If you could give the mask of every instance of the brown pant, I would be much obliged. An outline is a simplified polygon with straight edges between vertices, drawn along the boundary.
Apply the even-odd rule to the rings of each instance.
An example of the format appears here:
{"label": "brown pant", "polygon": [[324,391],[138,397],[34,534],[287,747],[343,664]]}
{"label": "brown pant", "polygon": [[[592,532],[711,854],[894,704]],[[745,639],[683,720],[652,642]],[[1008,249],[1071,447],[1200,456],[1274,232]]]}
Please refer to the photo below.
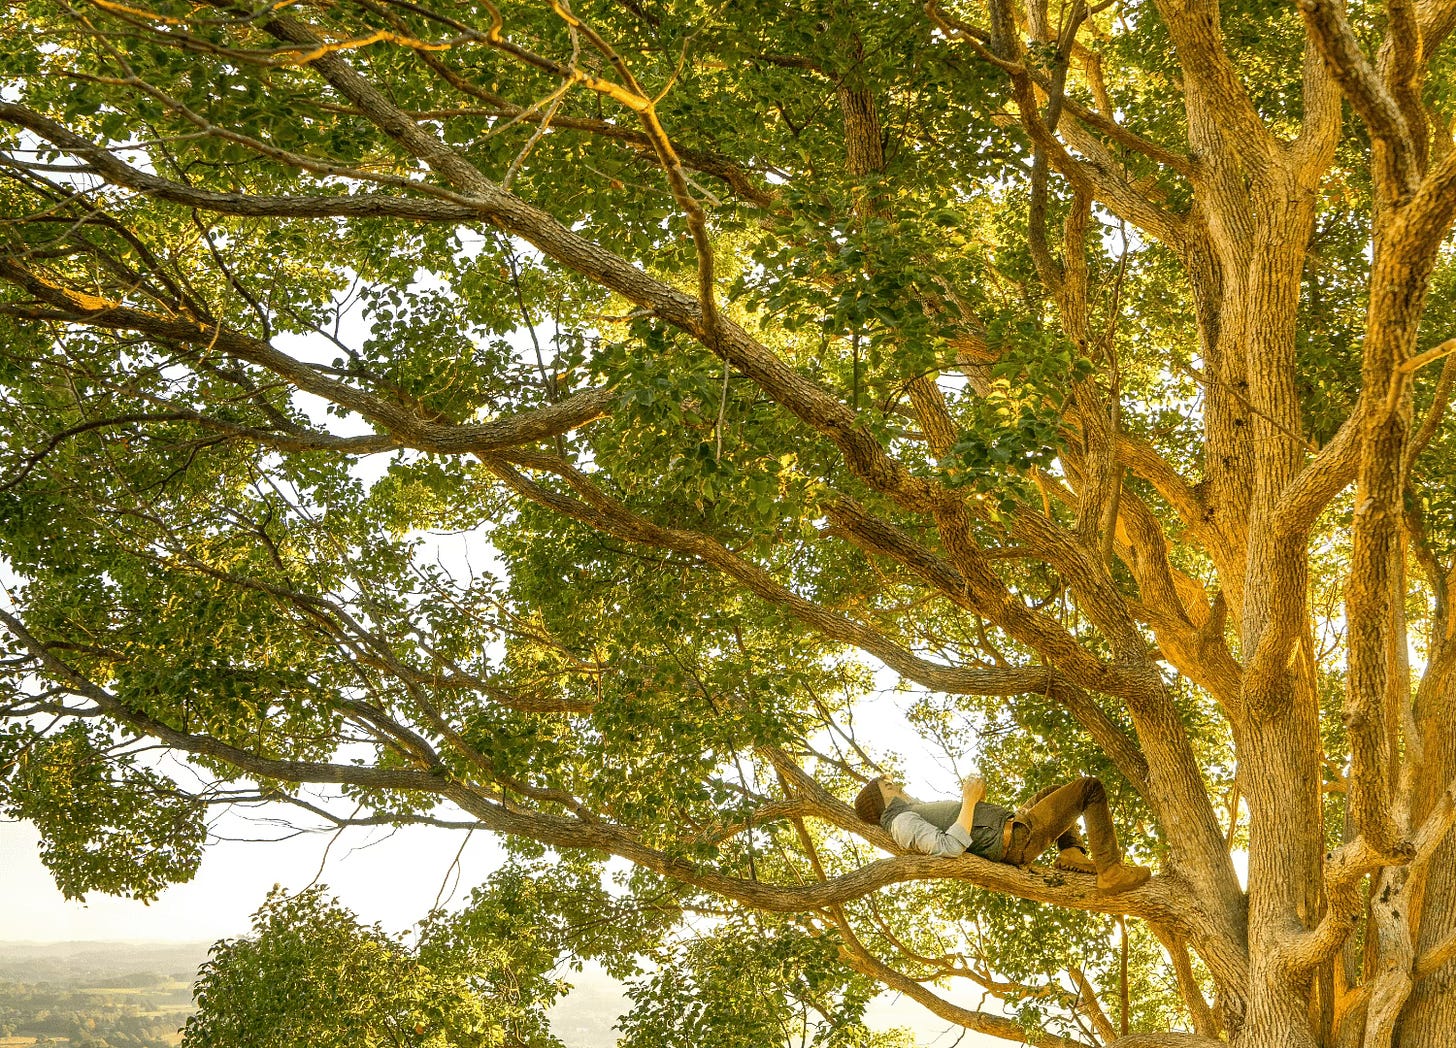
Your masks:
{"label": "brown pant", "polygon": [[1076,830],[1078,816],[1084,819],[1090,848],[1089,853],[1099,872],[1117,865],[1121,860],[1121,853],[1114,830],[1103,784],[1097,778],[1085,777],[1065,785],[1050,787],[1039,792],[1015,815],[1010,842],[1002,861],[1015,865],[1023,865],[1037,858],[1055,840],[1059,848],[1082,847],[1082,842]]}

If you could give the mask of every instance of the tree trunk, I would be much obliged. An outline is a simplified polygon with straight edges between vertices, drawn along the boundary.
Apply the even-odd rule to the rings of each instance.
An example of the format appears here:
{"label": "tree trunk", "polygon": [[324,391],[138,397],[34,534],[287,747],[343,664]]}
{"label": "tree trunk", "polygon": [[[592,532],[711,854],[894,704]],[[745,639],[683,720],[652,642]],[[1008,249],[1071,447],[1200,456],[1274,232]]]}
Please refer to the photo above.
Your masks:
{"label": "tree trunk", "polygon": [[[1397,1043],[1403,1048],[1445,1048],[1456,1029],[1456,956],[1448,949],[1456,935],[1456,835],[1435,851],[1408,914],[1414,941],[1417,979],[1398,1022]],[[1446,636],[1434,656],[1432,666],[1416,696],[1413,727],[1420,757],[1414,779],[1410,823],[1419,826],[1441,802],[1443,786],[1456,778],[1456,734],[1450,727],[1456,720],[1456,638]],[[1430,959],[1444,945],[1448,946],[1444,961]]]}

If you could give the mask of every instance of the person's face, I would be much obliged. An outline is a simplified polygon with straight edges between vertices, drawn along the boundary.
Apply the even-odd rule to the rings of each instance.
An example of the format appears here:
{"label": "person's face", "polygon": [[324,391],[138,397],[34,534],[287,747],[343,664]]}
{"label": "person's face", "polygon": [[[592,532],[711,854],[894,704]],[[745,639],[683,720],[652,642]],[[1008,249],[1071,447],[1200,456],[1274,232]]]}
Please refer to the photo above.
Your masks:
{"label": "person's face", "polygon": [[890,779],[881,779],[880,788],[884,803],[887,807],[895,799],[902,798],[908,801],[911,799],[898,782]]}

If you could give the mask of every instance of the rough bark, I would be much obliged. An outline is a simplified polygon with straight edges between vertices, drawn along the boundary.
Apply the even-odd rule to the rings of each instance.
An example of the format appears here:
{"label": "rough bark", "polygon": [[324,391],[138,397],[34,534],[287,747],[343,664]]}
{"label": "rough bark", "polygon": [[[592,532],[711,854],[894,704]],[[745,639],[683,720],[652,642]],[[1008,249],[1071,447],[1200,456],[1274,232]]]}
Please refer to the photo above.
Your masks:
{"label": "rough bark", "polygon": [[[1456,835],[1437,848],[1411,901],[1408,916],[1415,954],[1414,982],[1397,1024],[1397,1042],[1404,1048],[1435,1048],[1445,1042],[1456,1027],[1456,940]],[[1406,744],[1418,746],[1419,759],[1411,802],[1411,824],[1421,824],[1442,802],[1441,784],[1456,780],[1456,734],[1450,727],[1456,717],[1456,652],[1451,638],[1445,637],[1417,694],[1413,720],[1414,738]]]}

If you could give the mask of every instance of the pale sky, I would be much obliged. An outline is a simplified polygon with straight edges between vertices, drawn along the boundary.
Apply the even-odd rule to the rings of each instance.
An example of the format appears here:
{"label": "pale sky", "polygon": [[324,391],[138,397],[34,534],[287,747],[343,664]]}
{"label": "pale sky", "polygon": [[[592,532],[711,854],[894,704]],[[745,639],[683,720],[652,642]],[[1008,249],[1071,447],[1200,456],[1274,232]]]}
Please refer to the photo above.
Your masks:
{"label": "pale sky", "polygon": [[[431,909],[466,835],[430,828],[348,830],[330,845],[333,834],[312,834],[268,843],[220,841],[207,848],[199,873],[190,883],[171,886],[152,905],[96,894],[83,903],[65,900],[39,859],[36,832],[28,823],[0,822],[0,881],[4,884],[5,905],[0,910],[0,941],[128,940],[208,941],[247,933],[250,917],[275,883],[297,892],[317,880],[368,923],[378,921],[395,933],[410,927]],[[474,834],[461,854],[460,877],[450,876],[441,902],[448,900],[453,885],[456,905],[498,864],[503,853],[488,834]],[[230,818],[216,828],[228,836],[276,836],[279,830]]]}

